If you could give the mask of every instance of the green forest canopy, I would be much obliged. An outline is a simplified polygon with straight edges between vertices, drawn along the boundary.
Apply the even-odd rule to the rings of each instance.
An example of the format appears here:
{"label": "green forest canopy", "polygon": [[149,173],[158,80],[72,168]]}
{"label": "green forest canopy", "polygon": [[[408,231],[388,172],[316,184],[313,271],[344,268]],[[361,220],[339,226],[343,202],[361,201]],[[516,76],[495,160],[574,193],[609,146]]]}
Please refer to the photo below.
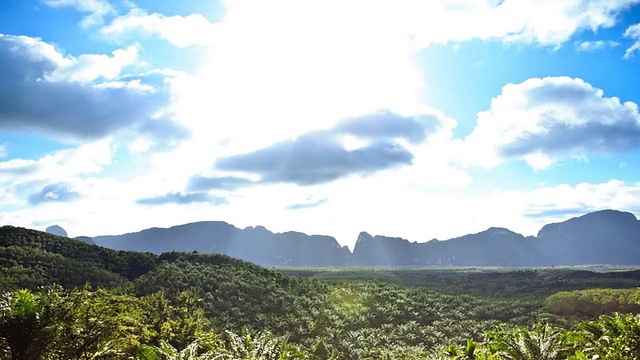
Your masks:
{"label": "green forest canopy", "polygon": [[[92,358],[209,359],[464,359],[594,359],[635,359],[640,357],[640,317],[617,312],[638,313],[640,295],[637,272],[599,273],[569,270],[542,270],[478,272],[433,270],[387,270],[379,273],[395,282],[366,279],[353,280],[344,274],[328,276],[314,271],[306,278],[287,275],[223,255],[190,253],[167,253],[160,255],[110,250],[70,239],[21,228],[1,227],[0,236],[0,357],[10,359],[87,359]],[[531,353],[546,350],[545,358]]]}

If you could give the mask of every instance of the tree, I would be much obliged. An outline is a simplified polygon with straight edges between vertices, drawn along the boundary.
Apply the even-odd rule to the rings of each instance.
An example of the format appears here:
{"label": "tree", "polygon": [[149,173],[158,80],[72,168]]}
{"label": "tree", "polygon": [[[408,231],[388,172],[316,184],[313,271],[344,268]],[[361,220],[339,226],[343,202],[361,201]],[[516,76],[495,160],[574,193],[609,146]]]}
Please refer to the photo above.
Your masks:
{"label": "tree", "polygon": [[616,313],[611,316],[604,315],[595,321],[585,322],[577,326],[580,330],[573,339],[578,346],[582,347],[583,352],[591,358],[595,358],[617,360],[636,360],[640,359],[640,314],[622,314]]}
{"label": "tree", "polygon": [[496,349],[498,354],[505,359],[512,360],[556,360],[565,359],[570,352],[565,346],[562,337],[563,332],[554,328],[548,324],[538,324],[534,329],[530,330],[520,328],[509,332],[502,331],[498,333],[490,335],[492,344]]}
{"label": "tree", "polygon": [[4,294],[0,300],[0,338],[2,349],[0,350],[4,358],[18,360],[39,359],[48,351],[55,342],[59,325],[57,304],[58,288],[53,288],[39,296],[28,290],[20,290],[13,293]]}

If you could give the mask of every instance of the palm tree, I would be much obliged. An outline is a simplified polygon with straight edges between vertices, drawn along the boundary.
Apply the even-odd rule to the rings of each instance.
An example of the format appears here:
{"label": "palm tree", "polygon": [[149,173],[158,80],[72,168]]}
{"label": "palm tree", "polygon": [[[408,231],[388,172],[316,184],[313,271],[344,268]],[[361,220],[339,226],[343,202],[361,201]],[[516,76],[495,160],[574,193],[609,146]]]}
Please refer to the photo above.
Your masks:
{"label": "palm tree", "polygon": [[548,324],[538,324],[533,330],[519,329],[509,332],[502,333],[492,341],[494,346],[498,349],[498,354],[505,359],[512,360],[557,360],[566,359],[569,351],[564,345],[561,337],[562,332],[552,327]]}
{"label": "palm tree", "polygon": [[0,340],[2,344],[2,350],[8,358],[15,360],[39,359],[49,350],[56,337],[56,311],[54,299],[58,295],[56,290],[52,290],[39,296],[35,295],[28,290],[20,290],[12,294],[4,294],[0,300]]}
{"label": "palm tree", "polygon": [[242,336],[227,331],[228,343],[228,348],[225,354],[219,359],[232,360],[253,360],[257,359],[264,360],[282,360],[305,359],[306,355],[300,351],[297,347],[289,343],[287,338],[275,336],[268,332],[261,332],[254,336],[243,330]]}
{"label": "palm tree", "polygon": [[196,340],[181,350],[178,350],[169,343],[161,339],[159,346],[144,346],[138,356],[139,360],[212,360],[223,359],[225,355],[224,353],[216,354],[212,351],[202,353],[201,349],[202,347],[200,340]]}
{"label": "palm tree", "polygon": [[640,314],[622,314],[616,313],[612,316],[602,315],[598,320],[586,322],[578,325],[578,327],[581,331],[574,340],[584,353],[593,356],[606,359],[613,359],[636,360],[640,359]]}

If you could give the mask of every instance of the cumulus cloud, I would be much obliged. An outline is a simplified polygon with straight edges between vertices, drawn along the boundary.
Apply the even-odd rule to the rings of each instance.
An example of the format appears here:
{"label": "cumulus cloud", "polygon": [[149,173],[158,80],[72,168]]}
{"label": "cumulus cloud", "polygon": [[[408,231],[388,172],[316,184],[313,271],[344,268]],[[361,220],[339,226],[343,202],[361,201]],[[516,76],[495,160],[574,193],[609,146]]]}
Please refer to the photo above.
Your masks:
{"label": "cumulus cloud", "polygon": [[71,7],[76,9],[77,11],[88,14],[84,18],[80,23],[82,27],[89,27],[87,26],[102,24],[105,16],[115,14],[116,10],[110,2],[105,0],[44,0],[45,4],[52,7]]}
{"label": "cumulus cloud", "polygon": [[57,151],[35,160],[15,158],[0,162],[0,187],[5,190],[6,198],[1,199],[0,206],[12,203],[16,206],[24,206],[25,202],[33,205],[37,205],[48,202],[56,202],[61,203],[79,199],[79,193],[87,193],[81,184],[80,178],[85,178],[89,175],[101,172],[105,166],[110,165],[112,160],[112,149],[107,141],[94,142],[76,147]]}
{"label": "cumulus cloud", "polygon": [[469,146],[465,155],[473,162],[487,166],[496,166],[504,157],[524,159],[533,169],[543,169],[558,161],[565,159],[584,159],[591,155],[612,154],[626,152],[640,147],[640,118],[637,104],[630,102],[621,103],[617,97],[604,97],[603,91],[594,87],[580,79],[565,77],[549,77],[545,78],[533,78],[519,84],[509,84],[503,87],[501,95],[493,99],[489,110],[478,114],[477,126],[465,140],[465,144]]}
{"label": "cumulus cloud", "polygon": [[114,52],[112,57],[101,55],[84,55],[77,58],[63,56],[52,46],[38,39],[22,36],[0,35],[0,79],[4,85],[0,88],[0,129],[15,131],[34,131],[49,137],[65,140],[82,140],[102,138],[120,129],[150,126],[157,128],[158,124],[152,122],[169,102],[169,94],[165,91],[149,91],[148,87],[119,87],[99,86],[109,83],[105,82],[96,85],[90,81],[101,77],[109,79],[116,77],[124,66],[135,63],[137,56],[137,46]]}
{"label": "cumulus cloud", "polygon": [[583,41],[576,44],[576,49],[581,52],[590,52],[598,50],[616,47],[620,45],[620,43],[616,41],[610,40],[598,40],[594,41]]}
{"label": "cumulus cloud", "polygon": [[[413,154],[402,145],[401,140],[413,145],[424,141],[428,135],[436,131],[444,120],[434,115],[416,116],[412,117],[399,115],[389,111],[380,111],[355,118],[351,118],[340,122],[332,129],[306,133],[292,140],[279,142],[251,153],[230,156],[218,160],[215,165],[219,170],[244,172],[259,175],[262,183],[271,183],[286,182],[301,185],[310,185],[328,182],[351,175],[365,175],[399,166],[412,164]],[[246,185],[234,178],[234,185]],[[354,140],[356,145],[349,144],[347,140]]]}
{"label": "cumulus cloud", "polygon": [[640,52],[640,22],[627,28],[624,34],[624,36],[635,40],[634,44],[626,50],[624,55],[624,59],[630,59],[636,52]]}
{"label": "cumulus cloud", "polygon": [[44,186],[40,192],[31,195],[28,199],[29,203],[33,205],[38,205],[42,203],[51,202],[69,202],[74,201],[80,198],[80,194],[74,190],[70,184],[63,182],[52,184]]}
{"label": "cumulus cloud", "polygon": [[205,17],[200,14],[194,14],[187,16],[166,16],[158,13],[148,14],[143,10],[139,9],[133,9],[127,14],[116,18],[107,26],[103,27],[101,31],[104,35],[120,37],[125,35],[132,31],[140,31],[149,34],[156,34],[175,46],[182,48],[196,45],[201,46],[206,46],[213,43],[212,37],[216,28],[215,24],[209,22]]}
{"label": "cumulus cloud", "polygon": [[164,195],[153,197],[145,198],[137,200],[137,203],[141,205],[153,205],[176,204],[182,205],[194,203],[208,203],[214,205],[224,204],[228,201],[224,198],[211,195],[201,192],[196,192],[187,194],[177,193],[169,193]]}
{"label": "cumulus cloud", "polygon": [[51,72],[45,74],[44,79],[52,82],[63,81],[70,81],[87,82],[102,78],[111,80],[117,78],[121,73],[123,68],[138,63],[139,45],[134,45],[126,48],[113,51],[111,56],[103,54],[85,54],[81,55],[76,58],[65,58],[61,65]]}
{"label": "cumulus cloud", "polygon": [[495,23],[486,25],[494,31],[502,32],[507,40],[533,42],[548,46],[559,46],[568,40],[576,33],[583,30],[590,30],[595,32],[600,28],[608,28],[614,26],[619,14],[633,5],[638,3],[638,0],[598,0],[594,1],[588,0],[579,1],[565,0],[542,2],[531,0],[522,1],[518,0],[508,0],[503,2],[484,20]]}
{"label": "cumulus cloud", "polygon": [[75,148],[60,150],[36,160],[16,159],[11,159],[0,163],[0,184],[4,181],[12,184],[36,181],[42,181],[53,178],[63,179],[83,174],[99,173],[104,167],[112,163],[112,150],[108,142],[102,141],[93,143],[85,144]]}
{"label": "cumulus cloud", "polygon": [[241,187],[251,186],[256,183],[254,181],[245,178],[232,176],[214,177],[207,177],[198,175],[191,178],[188,185],[188,189],[194,191],[223,190],[234,190]]}
{"label": "cumulus cloud", "polygon": [[640,211],[637,204],[640,197],[640,183],[626,183],[616,179],[603,183],[580,183],[574,186],[564,184],[552,187],[545,187],[526,192],[521,200],[519,195],[514,193],[504,194],[516,201],[522,201],[524,206],[522,214],[526,217],[536,219],[556,219],[560,217],[567,217],[605,209],[617,209],[635,212]]}

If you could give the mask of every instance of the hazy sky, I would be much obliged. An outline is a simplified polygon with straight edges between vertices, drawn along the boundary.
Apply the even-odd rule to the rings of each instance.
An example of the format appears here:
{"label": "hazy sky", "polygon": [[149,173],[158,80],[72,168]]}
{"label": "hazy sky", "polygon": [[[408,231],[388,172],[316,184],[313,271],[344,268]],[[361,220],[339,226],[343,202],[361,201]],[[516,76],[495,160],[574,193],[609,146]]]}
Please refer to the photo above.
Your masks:
{"label": "hazy sky", "polygon": [[421,241],[449,238],[498,226],[533,236],[543,224],[606,208],[640,213],[640,0],[571,0],[341,1],[72,0],[0,0],[0,223],[42,229],[54,223],[63,226],[71,236],[115,234],[204,220],[223,220],[239,227],[262,225],[275,232],[291,230],[335,236],[341,244],[352,246],[360,231]]}

